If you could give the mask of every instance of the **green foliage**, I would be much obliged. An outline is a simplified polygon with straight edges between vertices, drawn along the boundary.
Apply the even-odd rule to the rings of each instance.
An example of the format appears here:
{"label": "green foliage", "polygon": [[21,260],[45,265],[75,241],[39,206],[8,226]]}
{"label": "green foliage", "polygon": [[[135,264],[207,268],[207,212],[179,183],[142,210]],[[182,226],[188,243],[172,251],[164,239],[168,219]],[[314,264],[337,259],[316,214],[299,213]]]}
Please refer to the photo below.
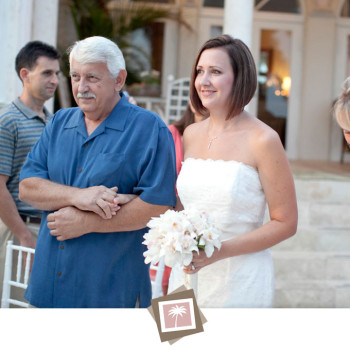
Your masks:
{"label": "green foliage", "polygon": [[169,10],[153,5],[130,2],[123,2],[115,3],[112,9],[107,8],[111,1],[105,0],[70,0],[70,7],[78,36],[80,40],[87,37],[97,35],[106,37],[116,42],[123,53],[127,63],[133,60],[134,68],[128,67],[127,85],[141,81],[139,73],[144,69],[141,62],[137,56],[143,56],[149,61],[151,60],[142,48],[131,44],[131,35],[135,30],[146,27],[153,22],[162,18],[171,18],[172,16]]}
{"label": "green foliage", "polygon": [[114,26],[114,34],[116,39],[123,40],[130,33],[135,30],[146,27],[149,24],[161,18],[169,18],[171,13],[167,10],[148,5],[143,4],[131,3],[127,4],[125,3],[115,8],[117,9],[112,10],[112,14]]}
{"label": "green foliage", "polygon": [[113,23],[110,15],[107,8],[107,2],[104,0],[71,0],[70,7],[73,18],[79,39],[82,39],[94,35],[102,36],[112,38],[113,28]]}

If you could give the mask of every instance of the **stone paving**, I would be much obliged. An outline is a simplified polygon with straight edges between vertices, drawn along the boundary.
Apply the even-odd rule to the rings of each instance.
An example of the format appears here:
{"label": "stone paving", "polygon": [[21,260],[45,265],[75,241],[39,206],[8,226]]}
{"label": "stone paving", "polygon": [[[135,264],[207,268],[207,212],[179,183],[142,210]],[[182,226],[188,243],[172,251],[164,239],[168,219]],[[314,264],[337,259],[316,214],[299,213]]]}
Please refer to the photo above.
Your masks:
{"label": "stone paving", "polygon": [[298,204],[299,221],[296,235],[271,249],[274,258],[276,282],[275,297],[275,307],[290,308],[341,308],[350,307],[350,168],[350,164],[315,162],[291,162],[295,182]]}

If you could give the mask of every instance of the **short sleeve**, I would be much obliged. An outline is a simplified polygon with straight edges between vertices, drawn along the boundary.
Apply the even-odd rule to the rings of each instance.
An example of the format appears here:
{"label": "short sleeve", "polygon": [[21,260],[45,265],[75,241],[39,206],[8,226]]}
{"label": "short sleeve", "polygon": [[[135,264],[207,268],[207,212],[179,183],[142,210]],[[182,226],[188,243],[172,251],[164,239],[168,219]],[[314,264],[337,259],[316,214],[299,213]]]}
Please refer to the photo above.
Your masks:
{"label": "short sleeve", "polygon": [[176,202],[175,183],[176,185],[176,166],[174,142],[171,133],[166,126],[160,126],[155,124],[153,128],[150,130],[149,141],[141,162],[140,173],[138,185],[134,189],[134,193],[140,193],[140,197],[142,200],[151,204],[175,206]]}
{"label": "short sleeve", "polygon": [[21,170],[20,177],[20,181],[26,178],[33,177],[37,177],[47,179],[49,179],[48,172],[47,162],[49,141],[52,130],[52,124],[54,119],[52,119],[47,125],[40,137],[32,149],[29,153],[25,162]]}
{"label": "short sleeve", "polygon": [[1,139],[0,146],[0,174],[11,176],[13,164],[15,147],[15,136],[13,132],[8,128],[0,124],[0,141]]}

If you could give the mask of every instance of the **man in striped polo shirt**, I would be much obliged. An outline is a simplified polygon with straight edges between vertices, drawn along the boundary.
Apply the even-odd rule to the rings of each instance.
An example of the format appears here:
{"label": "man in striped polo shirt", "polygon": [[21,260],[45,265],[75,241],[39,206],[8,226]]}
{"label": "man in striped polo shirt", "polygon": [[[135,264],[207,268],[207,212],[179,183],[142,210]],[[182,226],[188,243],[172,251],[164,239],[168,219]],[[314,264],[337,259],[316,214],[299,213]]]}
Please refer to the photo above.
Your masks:
{"label": "man in striped polo shirt", "polygon": [[45,101],[53,97],[58,84],[58,75],[60,71],[59,60],[62,55],[52,46],[39,41],[31,41],[24,46],[16,56],[15,65],[17,73],[23,84],[23,89],[21,95],[8,105],[0,110],[0,298],[2,294],[2,285],[7,241],[11,240],[20,245],[34,248],[40,225],[41,211],[19,200],[18,196],[19,174],[28,153],[39,138],[47,122],[52,116],[44,106]]}

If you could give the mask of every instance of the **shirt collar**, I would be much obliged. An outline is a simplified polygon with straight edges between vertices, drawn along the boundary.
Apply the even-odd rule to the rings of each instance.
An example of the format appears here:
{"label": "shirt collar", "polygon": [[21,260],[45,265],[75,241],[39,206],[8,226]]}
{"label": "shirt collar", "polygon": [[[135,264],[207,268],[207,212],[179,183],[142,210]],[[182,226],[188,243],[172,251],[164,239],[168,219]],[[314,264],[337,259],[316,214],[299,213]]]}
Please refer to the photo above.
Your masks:
{"label": "shirt collar", "polygon": [[127,119],[130,109],[130,104],[127,99],[125,95],[122,93],[120,93],[121,98],[112,111],[110,115],[106,118],[105,123],[105,127],[122,131],[124,130],[125,123]]}
{"label": "shirt collar", "polygon": [[[19,97],[18,97],[12,102],[28,119],[32,119],[37,117],[41,119],[42,121],[42,118],[35,112],[21,101]],[[46,107],[44,105],[43,110],[45,115],[47,119],[52,117],[52,114],[48,111]]]}
{"label": "shirt collar", "polygon": [[[125,122],[126,122],[129,111],[130,104],[124,94],[120,93],[121,98],[115,106],[110,114],[103,122],[99,127],[104,124],[104,128],[109,128],[122,131],[124,130]],[[68,128],[72,128],[84,125],[85,127],[84,119],[84,115],[81,109],[78,107],[78,118],[70,118],[65,127]]]}

